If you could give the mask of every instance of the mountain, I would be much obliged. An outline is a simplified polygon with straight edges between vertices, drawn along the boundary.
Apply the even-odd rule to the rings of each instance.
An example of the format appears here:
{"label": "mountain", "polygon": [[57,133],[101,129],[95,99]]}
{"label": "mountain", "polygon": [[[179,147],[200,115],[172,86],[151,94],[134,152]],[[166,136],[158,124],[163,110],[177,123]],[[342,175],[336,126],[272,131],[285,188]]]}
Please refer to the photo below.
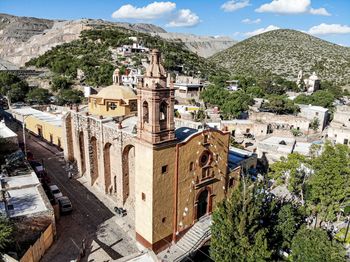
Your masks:
{"label": "mountain", "polygon": [[135,31],[150,34],[156,34],[167,40],[183,42],[188,49],[204,57],[209,56],[228,47],[232,46],[234,41],[226,38],[204,37],[192,35],[168,33],[160,27],[150,24],[138,23],[136,24],[106,21],[99,19],[60,20],[52,20],[28,17],[21,17],[5,14],[0,14],[0,58],[8,61],[18,66],[22,66],[28,61],[33,58],[43,54],[47,51],[56,46],[79,39],[82,30],[88,30],[111,25],[124,28]]}
{"label": "mountain", "polygon": [[200,36],[191,34],[175,33],[165,32],[167,33],[153,33],[165,39],[170,40],[178,40],[184,43],[189,50],[201,56],[206,58],[211,56],[234,45],[237,42],[229,37],[219,36],[221,37],[207,36]]}
{"label": "mountain", "polygon": [[298,31],[286,29],[279,29],[254,36],[238,43],[229,48],[210,57],[210,60],[228,69],[234,74],[253,75],[262,75],[268,72],[278,75],[290,80],[295,80],[300,70],[307,74],[311,74],[314,70],[321,80],[333,81],[344,84],[350,83],[350,48],[337,45]]}

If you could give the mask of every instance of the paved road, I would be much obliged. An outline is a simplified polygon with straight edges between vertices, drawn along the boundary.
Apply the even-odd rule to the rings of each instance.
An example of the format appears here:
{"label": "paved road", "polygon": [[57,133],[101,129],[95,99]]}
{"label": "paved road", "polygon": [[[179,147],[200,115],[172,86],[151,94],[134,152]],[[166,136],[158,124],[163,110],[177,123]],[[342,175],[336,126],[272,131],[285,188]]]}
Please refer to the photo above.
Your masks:
{"label": "paved road", "polygon": [[[79,182],[74,179],[69,179],[67,173],[64,168],[65,164],[63,157],[63,153],[59,151],[54,147],[47,144],[35,137],[27,134],[27,149],[33,153],[35,160],[44,161],[44,165],[50,177],[52,184],[56,184],[66,196],[70,198],[74,209],[72,213],[61,217],[57,223],[57,239],[53,245],[45,255],[42,260],[44,262],[52,262],[57,261],[61,262],[70,261],[77,258],[79,254],[79,250],[82,244],[83,239],[86,239],[86,255],[81,261],[111,261],[136,252],[137,250],[133,242],[121,228],[116,225],[114,215],[110,210]],[[21,142],[22,138],[22,128],[16,123],[7,121],[7,125],[12,129],[18,133],[18,137]]]}

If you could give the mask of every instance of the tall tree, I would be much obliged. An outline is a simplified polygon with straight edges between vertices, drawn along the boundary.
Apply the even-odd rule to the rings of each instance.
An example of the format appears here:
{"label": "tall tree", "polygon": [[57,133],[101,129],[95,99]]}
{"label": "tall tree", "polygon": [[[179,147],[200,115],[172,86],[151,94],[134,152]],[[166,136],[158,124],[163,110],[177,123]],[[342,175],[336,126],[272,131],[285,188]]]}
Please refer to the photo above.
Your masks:
{"label": "tall tree", "polygon": [[264,227],[264,223],[262,220],[262,198],[264,194],[253,186],[245,186],[245,183],[241,183],[237,188],[233,190],[231,197],[220,204],[213,214],[212,234],[210,252],[212,258],[216,261],[250,261],[269,261],[273,253],[269,249],[267,234],[268,229]]}
{"label": "tall tree", "polygon": [[313,173],[310,177],[308,184],[308,197],[310,198],[312,207],[320,216],[323,221],[330,221],[335,219],[336,213],[340,211],[341,206],[347,204],[346,201],[349,201],[350,197],[350,148],[345,145],[338,144],[334,146],[329,143],[326,143],[322,154],[312,160],[312,165]]}
{"label": "tall tree", "polygon": [[293,239],[291,247],[292,251],[291,261],[296,262],[346,262],[345,251],[344,247],[340,244],[334,241],[332,241],[324,230],[318,228],[314,229],[301,228],[297,233]]}
{"label": "tall tree", "polygon": [[0,216],[0,252],[4,251],[7,246],[13,241],[13,226],[9,221],[9,220],[1,215]]}

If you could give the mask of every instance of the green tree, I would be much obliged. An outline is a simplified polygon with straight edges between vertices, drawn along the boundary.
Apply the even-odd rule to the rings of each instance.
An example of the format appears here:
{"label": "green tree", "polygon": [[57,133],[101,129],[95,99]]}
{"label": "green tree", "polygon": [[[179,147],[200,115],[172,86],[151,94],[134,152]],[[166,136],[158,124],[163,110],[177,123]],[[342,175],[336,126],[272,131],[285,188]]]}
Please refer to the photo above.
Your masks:
{"label": "green tree", "polygon": [[295,105],[293,101],[289,99],[284,96],[276,95],[270,95],[268,98],[268,102],[263,103],[262,106],[263,109],[273,112],[277,114],[294,114],[298,112],[300,108],[296,105]]}
{"label": "green tree", "polygon": [[58,104],[62,105],[67,104],[76,104],[81,103],[81,102],[83,98],[83,92],[78,90],[68,89],[66,90],[61,90],[58,95],[57,98]]}
{"label": "green tree", "polygon": [[287,158],[283,158],[279,161],[271,165],[270,168],[269,177],[276,179],[278,183],[282,183],[286,185],[289,191],[300,198],[303,204],[305,200],[305,189],[308,173],[310,173],[310,166],[305,156],[301,155],[297,153],[289,154]]}
{"label": "green tree", "polygon": [[10,74],[6,72],[0,72],[0,93],[9,97],[12,103],[13,102],[24,101],[25,96],[28,91],[28,84],[15,75]]}
{"label": "green tree", "polygon": [[311,122],[310,124],[310,128],[315,131],[317,131],[319,129],[320,123],[319,119],[315,117]]}
{"label": "green tree", "polygon": [[26,100],[29,102],[35,102],[41,104],[45,104],[49,103],[49,99],[51,95],[49,91],[47,89],[39,88],[35,88],[28,92]]}
{"label": "green tree", "polygon": [[2,252],[12,243],[13,239],[13,233],[14,229],[13,226],[8,219],[1,215],[0,216],[0,252]]}
{"label": "green tree", "polygon": [[297,233],[293,239],[291,247],[292,251],[291,261],[296,262],[339,262],[346,261],[345,252],[344,247],[340,244],[330,239],[325,231],[321,229],[308,229],[303,226]]}
{"label": "green tree", "polygon": [[213,213],[213,224],[211,228],[212,237],[211,238],[210,255],[214,261],[243,261],[270,261],[272,253],[269,249],[267,234],[268,229],[264,227],[262,220],[263,207],[262,194],[257,194],[253,186],[246,187],[244,182],[239,184],[233,191],[229,199],[223,201]]}
{"label": "green tree", "polygon": [[335,97],[330,91],[326,90],[319,90],[312,94],[313,95],[308,95],[302,94],[296,97],[294,101],[297,104],[310,104],[316,106],[321,106],[327,108],[332,108]]}
{"label": "green tree", "polygon": [[277,217],[277,222],[274,227],[274,231],[276,235],[276,241],[279,246],[283,249],[290,248],[291,243],[293,238],[295,234],[298,230],[302,222],[302,216],[298,210],[298,209],[294,207],[291,203],[286,203],[288,204],[283,205],[279,211]]}
{"label": "green tree", "polygon": [[328,142],[325,145],[321,155],[312,159],[311,166],[313,173],[310,177],[307,184],[308,197],[310,205],[310,207],[316,211],[323,221],[331,221],[335,219],[336,213],[340,211],[341,205],[348,204],[350,197],[350,148],[345,145],[338,144],[334,146]]}
{"label": "green tree", "polygon": [[56,75],[52,80],[52,90],[55,91],[66,89],[69,89],[71,85],[71,83],[67,77],[63,77],[63,76]]}

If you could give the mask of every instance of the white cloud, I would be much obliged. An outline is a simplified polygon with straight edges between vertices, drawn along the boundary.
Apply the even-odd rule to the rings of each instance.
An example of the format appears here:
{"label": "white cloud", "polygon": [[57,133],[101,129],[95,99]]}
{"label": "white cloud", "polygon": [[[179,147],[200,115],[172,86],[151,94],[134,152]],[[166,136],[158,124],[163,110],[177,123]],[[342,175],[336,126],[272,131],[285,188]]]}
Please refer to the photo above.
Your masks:
{"label": "white cloud", "polygon": [[166,26],[169,27],[192,27],[200,23],[200,19],[199,16],[192,12],[191,10],[187,9],[180,9],[175,16]]}
{"label": "white cloud", "polygon": [[279,27],[273,25],[269,25],[269,26],[265,28],[261,28],[251,32],[246,32],[244,35],[249,37],[263,33],[274,30],[279,29]]}
{"label": "white cloud", "polygon": [[129,4],[121,6],[121,7],[112,14],[112,18],[119,19],[138,19],[142,20],[147,19],[156,19],[165,15],[171,12],[176,8],[176,4],[172,2],[155,2],[143,7],[136,7]]}
{"label": "white cloud", "polygon": [[316,15],[331,16],[331,14],[324,8],[320,8],[316,9],[310,8],[309,13],[310,11],[310,14]]}
{"label": "white cloud", "polygon": [[312,1],[308,0],[274,0],[270,3],[268,3],[261,5],[258,9],[254,10],[261,13],[266,12],[278,13],[285,14],[292,14],[303,13],[307,12],[308,9]]}
{"label": "white cloud", "polygon": [[258,24],[262,21],[261,20],[260,18],[253,20],[252,20],[248,18],[241,20],[242,23],[247,24]]}
{"label": "white cloud", "polygon": [[319,15],[328,16],[332,15],[324,8],[318,8],[316,9],[311,7],[311,0],[272,0],[272,2],[268,3],[262,5],[254,11],[261,13],[270,12],[270,13],[289,14],[298,14],[309,13],[315,15]]}
{"label": "white cloud", "polygon": [[221,5],[221,9],[222,9],[226,12],[231,12],[235,11],[239,9],[241,9],[250,5],[249,0],[230,0]]}
{"label": "white cloud", "polygon": [[350,26],[346,25],[336,24],[327,24],[323,23],[316,26],[312,27],[308,30],[308,33],[314,35],[319,35],[338,34],[350,34]]}

